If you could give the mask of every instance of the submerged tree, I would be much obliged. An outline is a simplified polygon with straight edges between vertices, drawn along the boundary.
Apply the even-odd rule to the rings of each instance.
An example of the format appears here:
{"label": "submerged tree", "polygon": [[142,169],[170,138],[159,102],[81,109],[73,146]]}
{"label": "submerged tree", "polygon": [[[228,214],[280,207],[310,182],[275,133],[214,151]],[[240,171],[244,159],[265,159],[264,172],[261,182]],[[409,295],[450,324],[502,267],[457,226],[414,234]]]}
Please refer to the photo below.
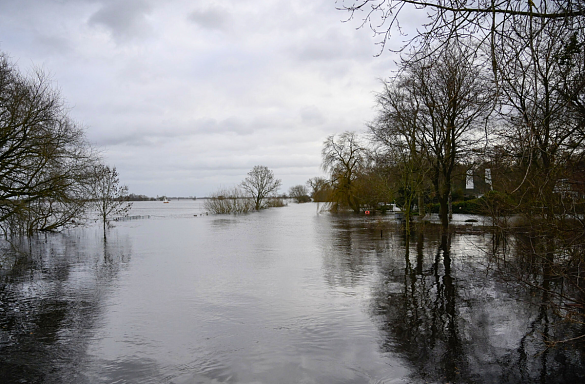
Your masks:
{"label": "submerged tree", "polygon": [[264,166],[257,165],[249,172],[245,180],[241,183],[241,187],[254,199],[254,206],[257,211],[265,207],[265,199],[272,196],[277,192],[281,185],[281,180],[274,177],[273,171]]}
{"label": "submerged tree", "polygon": [[[585,2],[568,0],[506,0],[498,2],[491,0],[339,0],[342,8],[351,12],[352,17],[361,14],[365,25],[370,25],[385,45],[392,33],[400,31],[400,22],[413,11],[426,14],[428,21],[397,50],[417,54],[403,55],[404,63],[397,77],[389,82],[389,98],[408,101],[410,109],[400,104],[385,104],[375,132],[380,139],[403,137],[389,146],[395,149],[407,148],[407,161],[412,153],[424,154],[441,208],[440,213],[443,226],[448,224],[447,200],[455,166],[468,158],[463,151],[473,148],[473,141],[483,137],[486,145],[476,149],[475,158],[490,170],[490,190],[485,199],[491,211],[500,218],[510,215],[520,218],[513,229],[502,220],[502,232],[520,230],[526,234],[533,267],[524,282],[532,289],[540,289],[544,296],[551,292],[552,282],[571,289],[563,289],[559,297],[558,312],[566,311],[568,320],[582,310],[585,287],[581,265],[585,259],[583,244],[583,195],[585,137]],[[400,132],[402,120],[409,124],[414,115],[416,119],[412,136],[408,131]],[[491,130],[479,131],[479,125],[489,111]],[[408,137],[413,137],[418,144],[409,148]],[[400,116],[399,108],[406,112]],[[408,162],[403,162],[406,171]]]}
{"label": "submerged tree", "polygon": [[388,156],[392,156],[402,170],[401,175],[403,188],[410,203],[416,193],[420,193],[425,177],[432,182],[440,207],[439,215],[443,226],[447,228],[449,221],[448,205],[457,162],[476,144],[492,100],[488,84],[483,78],[480,65],[476,64],[474,52],[461,45],[455,43],[445,50],[420,60],[405,62],[401,75],[385,84],[385,90],[378,98],[380,109],[378,117],[370,127],[376,141],[386,149]]}
{"label": "submerged tree", "polygon": [[205,199],[204,208],[213,214],[238,214],[247,213],[255,208],[252,201],[246,197],[243,191],[238,187],[234,187],[230,189],[223,188],[211,194],[209,199]]}
{"label": "submerged tree", "polygon": [[93,194],[94,204],[100,219],[103,223],[104,237],[106,236],[106,228],[113,217],[117,216],[124,215],[130,210],[132,203],[127,201],[128,189],[126,185],[120,185],[118,172],[115,167],[111,168],[109,166],[99,164],[94,169],[94,189]]}
{"label": "submerged tree", "polygon": [[[572,21],[564,18],[556,19],[546,19],[531,17],[521,23],[515,18],[510,18],[506,36],[498,36],[497,45],[495,49],[500,97],[499,123],[498,138],[507,157],[520,174],[515,187],[511,190],[518,198],[518,203],[524,211],[531,206],[548,207],[541,212],[550,217],[554,216],[553,207],[557,198],[553,192],[559,180],[571,178],[566,169],[567,164],[583,155],[585,135],[585,114],[580,109],[585,91],[584,75],[585,71],[584,49],[585,29],[575,29]],[[528,44],[517,44],[524,39]]]}
{"label": "submerged tree", "polygon": [[329,201],[329,198],[331,194],[331,190],[330,186],[328,182],[325,178],[319,177],[313,177],[307,181],[307,184],[311,189],[310,195],[314,202],[325,202]]}
{"label": "submerged tree", "polygon": [[97,159],[86,140],[82,129],[72,122],[68,116],[58,92],[51,88],[50,82],[42,72],[38,71],[31,77],[25,77],[13,66],[4,55],[0,56],[0,224],[5,234],[12,233],[31,234],[35,231],[54,230],[70,224],[81,217],[86,208],[91,189],[92,175],[91,170]]}
{"label": "submerged tree", "polygon": [[334,135],[329,136],[324,142],[322,152],[322,166],[324,171],[328,172],[330,176],[331,194],[330,198],[334,205],[334,208],[343,207],[348,207],[355,212],[359,212],[360,208],[360,204],[357,187],[357,180],[360,173],[364,169],[367,159],[365,148],[359,142],[356,132],[344,132],[338,138]]}
{"label": "submerged tree", "polygon": [[400,77],[384,82],[384,90],[377,95],[378,113],[374,121],[369,124],[372,140],[377,147],[376,159],[377,167],[387,170],[390,185],[389,188],[402,197],[402,210],[406,220],[407,230],[409,229],[412,205],[418,196],[419,213],[424,214],[424,200],[423,196],[428,179],[429,164],[426,158],[420,138],[419,125],[420,102],[417,98],[411,79],[406,74],[404,77]]}
{"label": "submerged tree", "polygon": [[291,187],[289,190],[289,197],[293,199],[298,203],[302,203],[309,202],[311,201],[307,187],[303,185],[298,185]]}

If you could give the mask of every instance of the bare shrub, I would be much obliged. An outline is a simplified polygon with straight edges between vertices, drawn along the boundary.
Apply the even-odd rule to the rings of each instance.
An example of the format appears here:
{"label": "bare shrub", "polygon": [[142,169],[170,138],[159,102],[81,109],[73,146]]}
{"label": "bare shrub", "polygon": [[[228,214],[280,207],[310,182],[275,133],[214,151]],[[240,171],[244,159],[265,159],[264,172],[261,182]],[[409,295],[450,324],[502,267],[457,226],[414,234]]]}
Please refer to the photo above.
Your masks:
{"label": "bare shrub", "polygon": [[211,194],[210,198],[205,201],[204,205],[205,209],[214,214],[239,214],[246,213],[254,209],[254,203],[250,198],[246,197],[242,190],[236,186],[232,188],[222,188]]}
{"label": "bare shrub", "polygon": [[284,200],[283,198],[277,197],[271,197],[266,200],[266,205],[264,205],[268,208],[279,207],[283,207],[288,205]]}

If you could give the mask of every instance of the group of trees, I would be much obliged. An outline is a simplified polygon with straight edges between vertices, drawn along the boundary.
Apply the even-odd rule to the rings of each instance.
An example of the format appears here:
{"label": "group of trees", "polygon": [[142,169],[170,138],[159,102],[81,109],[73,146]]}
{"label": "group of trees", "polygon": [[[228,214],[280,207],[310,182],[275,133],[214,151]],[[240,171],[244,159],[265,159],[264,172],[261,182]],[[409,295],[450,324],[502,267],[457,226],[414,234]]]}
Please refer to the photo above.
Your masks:
{"label": "group of trees", "polygon": [[82,129],[68,117],[66,108],[58,92],[53,89],[50,82],[42,72],[37,71],[31,76],[24,76],[9,60],[4,54],[0,54],[0,228],[5,236],[20,234],[30,235],[35,232],[56,230],[80,222],[90,208],[96,209],[105,225],[112,214],[123,212],[127,208],[122,201],[128,191],[120,186],[116,170],[102,164],[99,157],[86,140]]}
{"label": "group of trees", "polygon": [[330,202],[333,190],[329,181],[322,177],[313,177],[307,181],[305,185],[300,184],[290,187],[288,197],[292,199],[297,203],[304,203],[313,201],[316,202]]}
{"label": "group of trees", "polygon": [[[237,186],[230,188],[221,188],[210,196],[205,203],[206,209],[215,214],[246,213],[255,210],[284,205],[283,199],[287,197],[285,194],[277,195],[281,185],[281,180],[276,178],[273,171],[265,166],[256,165],[248,174],[246,178]],[[290,187],[288,192],[288,198],[292,199],[297,203],[304,203],[312,201],[319,202],[329,202],[334,190],[328,180],[320,177],[315,177],[307,181],[306,185],[301,184]]]}
{"label": "group of trees", "polygon": [[378,157],[382,156],[386,166],[390,163],[401,178],[398,184],[401,188],[406,209],[410,208],[416,196],[425,192],[425,181],[432,185],[432,189],[440,207],[439,215],[443,225],[447,227],[449,218],[448,206],[457,165],[466,162],[469,167],[472,162],[470,150],[480,144],[485,145],[482,129],[486,127],[486,118],[492,104],[492,88],[483,73],[475,52],[459,42],[455,41],[448,44],[434,54],[415,57],[404,63],[400,74],[384,83],[384,91],[378,95],[378,116],[369,127],[378,150]]}
{"label": "group of trees", "polygon": [[[469,170],[485,171],[487,191],[481,202],[485,211],[493,216],[496,229],[505,240],[511,230],[506,220],[513,215],[517,219],[513,231],[524,240],[516,245],[518,253],[512,255],[504,240],[495,245],[494,258],[504,255],[502,266],[515,257],[521,267],[513,272],[502,267],[532,289],[539,289],[551,299],[554,314],[582,326],[585,303],[585,278],[581,266],[584,261],[585,161],[585,2],[573,0],[465,0],[341,0],[341,8],[350,12],[351,17],[362,17],[363,25],[371,27],[383,48],[394,42],[394,35],[403,33],[404,17],[416,14],[427,18],[425,23],[401,45],[393,48],[401,53],[400,67],[394,76],[385,81],[377,100],[378,114],[368,126],[369,143],[350,151],[354,136],[346,133],[324,141],[323,165],[330,175],[330,183],[342,197],[335,199],[339,204],[354,209],[367,204],[370,196],[386,195],[378,201],[401,199],[408,215],[413,204],[429,197],[439,203],[442,228],[449,227],[448,204],[454,192],[454,182],[463,178]],[[582,334],[568,341],[585,340]],[[358,167],[349,172],[349,164]]]}
{"label": "group of trees", "polygon": [[310,202],[311,200],[308,189],[305,185],[297,185],[289,188],[289,198],[290,198],[296,201],[294,202],[301,203]]}
{"label": "group of trees", "polygon": [[[538,208],[542,217],[551,217],[578,208],[577,200],[582,199],[584,191],[585,80],[585,4],[579,1],[544,0],[538,2],[513,0],[498,2],[483,0],[465,1],[364,0],[345,2],[342,8],[351,12],[352,17],[363,15],[364,24],[373,28],[384,47],[395,33],[400,33],[401,12],[410,8],[426,10],[428,21],[406,44],[397,48],[402,51],[402,60],[396,74],[384,82],[377,99],[378,111],[376,118],[368,125],[369,145],[360,144],[352,132],[328,138],[323,146],[323,166],[337,195],[333,201],[355,210],[371,201],[386,201],[400,198],[406,210],[415,205],[423,207],[423,198],[431,196],[440,206],[439,214],[444,227],[448,226],[448,208],[453,189],[453,181],[473,169],[490,169],[490,184],[494,191],[486,201],[486,209],[501,213],[533,213]],[[571,200],[559,201],[569,195]]]}

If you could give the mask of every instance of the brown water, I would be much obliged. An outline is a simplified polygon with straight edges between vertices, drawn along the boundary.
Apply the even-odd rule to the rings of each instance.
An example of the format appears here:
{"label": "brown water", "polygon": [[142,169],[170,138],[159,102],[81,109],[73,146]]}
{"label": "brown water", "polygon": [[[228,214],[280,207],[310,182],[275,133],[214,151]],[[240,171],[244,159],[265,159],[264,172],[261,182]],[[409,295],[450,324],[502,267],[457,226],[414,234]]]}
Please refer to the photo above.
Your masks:
{"label": "brown water", "polygon": [[318,214],[316,204],[295,205],[241,216],[202,216],[201,201],[174,201],[167,205],[159,202],[135,203],[131,214],[143,218],[115,223],[105,242],[98,226],[36,237],[20,247],[28,252],[4,251],[0,281],[0,383],[387,383],[462,382],[466,383],[575,382],[585,378],[582,351],[562,348],[544,349],[544,336],[574,331],[558,323],[542,304],[542,296],[499,278],[487,251],[491,246],[491,235],[469,231],[444,238],[435,230],[416,233],[408,240],[391,218]]}

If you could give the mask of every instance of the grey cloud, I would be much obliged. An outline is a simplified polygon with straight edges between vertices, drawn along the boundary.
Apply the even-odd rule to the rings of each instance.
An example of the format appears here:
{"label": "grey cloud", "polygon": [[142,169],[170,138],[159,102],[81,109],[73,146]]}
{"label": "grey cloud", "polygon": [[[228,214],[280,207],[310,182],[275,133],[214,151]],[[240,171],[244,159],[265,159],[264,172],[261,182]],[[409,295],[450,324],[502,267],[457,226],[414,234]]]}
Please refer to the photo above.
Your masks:
{"label": "grey cloud", "polygon": [[87,128],[88,140],[103,149],[105,161],[118,167],[123,179],[135,193],[183,195],[208,193],[221,184],[241,181],[251,167],[260,163],[270,167],[285,183],[299,184],[319,174],[321,145],[326,135],[347,130],[358,130],[372,117],[373,93],[379,86],[375,79],[386,75],[390,56],[375,59],[378,48],[373,45],[369,30],[354,30],[355,25],[340,22],[346,15],[337,11],[331,0],[302,1],[214,0],[172,0],[168,1],[140,0],[0,0],[0,47],[13,56],[22,69],[38,64],[52,75],[71,109],[71,116]]}
{"label": "grey cloud", "polygon": [[91,16],[89,20],[90,25],[102,25],[109,29],[112,33],[114,38],[118,40],[122,40],[143,35],[148,29],[148,24],[146,18],[152,9],[151,5],[145,0],[128,0],[122,1],[104,3],[101,9]]}
{"label": "grey cloud", "polygon": [[146,135],[141,132],[135,131],[126,134],[118,135],[103,135],[97,140],[95,144],[106,147],[121,145],[127,145],[135,147],[153,147],[159,145],[154,138]]}
{"label": "grey cloud", "polygon": [[209,8],[211,9],[193,11],[189,16],[188,19],[192,22],[201,27],[205,29],[214,30],[224,31],[228,30],[231,24],[231,17],[226,10],[221,9],[217,8],[213,9]]}
{"label": "grey cloud", "polygon": [[254,132],[253,127],[249,124],[247,124],[239,119],[234,117],[230,117],[220,121],[213,119],[208,119],[200,120],[195,122],[195,131],[202,133],[215,134],[232,132],[241,135],[248,135]]}
{"label": "grey cloud", "polygon": [[300,113],[303,124],[312,126],[319,125],[323,124],[326,120],[318,108],[314,106],[309,106],[311,107],[306,107],[301,110]]}
{"label": "grey cloud", "polygon": [[348,59],[355,60],[360,58],[368,60],[372,57],[375,52],[372,48],[371,42],[366,41],[358,32],[354,31],[340,33],[339,28],[329,28],[325,30],[317,32],[309,38],[301,40],[293,49],[299,59],[303,61],[307,60],[312,61],[327,61],[339,59]]}
{"label": "grey cloud", "polygon": [[[235,117],[229,117],[223,120],[218,120],[210,118],[200,119],[194,120],[190,122],[170,123],[154,121],[147,125],[143,125],[126,132],[112,131],[107,134],[102,132],[99,138],[96,138],[96,144],[105,146],[122,145],[126,145],[134,147],[151,147],[180,138],[185,138],[202,135],[217,135],[234,134],[237,136],[248,136],[254,133],[254,124],[247,123]],[[161,127],[166,127],[166,129],[161,129]]]}
{"label": "grey cloud", "polygon": [[35,38],[37,44],[43,54],[61,54],[72,51],[72,47],[70,41],[62,37],[58,36],[51,36],[39,34],[35,36]]}

